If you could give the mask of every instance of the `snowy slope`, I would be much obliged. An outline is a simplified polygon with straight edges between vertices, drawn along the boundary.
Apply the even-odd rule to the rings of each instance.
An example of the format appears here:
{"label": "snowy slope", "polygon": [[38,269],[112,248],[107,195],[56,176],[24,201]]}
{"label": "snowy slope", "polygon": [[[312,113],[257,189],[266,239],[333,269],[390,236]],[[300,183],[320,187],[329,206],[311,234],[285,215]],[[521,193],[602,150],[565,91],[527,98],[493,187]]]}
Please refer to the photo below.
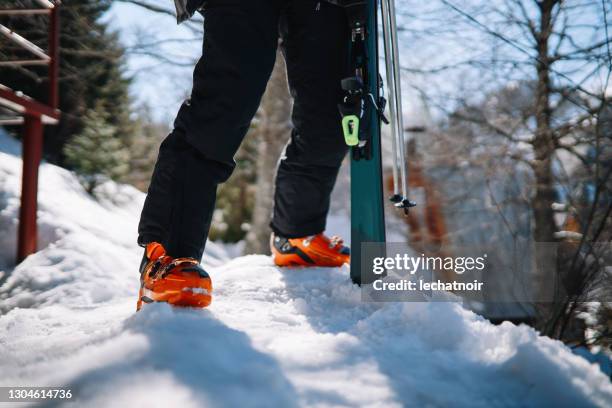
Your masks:
{"label": "snowy slope", "polygon": [[348,282],[348,269],[276,269],[268,257],[255,255],[230,259],[222,246],[212,244],[208,247],[205,265],[212,275],[217,294],[210,310],[175,310],[163,304],[148,305],[139,313],[134,313],[138,278],[135,270],[142,252],[134,245],[137,217],[144,197],[134,189],[109,183],[105,188],[111,198],[97,202],[86,196],[70,172],[44,163],[41,169],[40,211],[41,249],[13,270],[8,268],[13,255],[21,162],[5,137],[0,140],[0,261],[5,277],[0,279],[0,386],[70,386],[78,397],[78,406],[192,407],[211,406],[483,406],[611,406],[612,386],[598,368],[572,353],[560,343],[537,335],[532,329],[506,324],[495,326],[454,303],[362,304],[359,290]]}

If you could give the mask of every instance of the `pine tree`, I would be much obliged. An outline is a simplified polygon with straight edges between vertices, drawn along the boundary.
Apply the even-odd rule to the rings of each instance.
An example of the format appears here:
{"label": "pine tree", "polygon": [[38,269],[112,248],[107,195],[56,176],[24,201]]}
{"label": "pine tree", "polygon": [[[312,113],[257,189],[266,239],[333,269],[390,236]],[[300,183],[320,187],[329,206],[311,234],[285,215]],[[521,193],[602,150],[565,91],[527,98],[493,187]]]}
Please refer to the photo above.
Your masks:
{"label": "pine tree", "polygon": [[[108,22],[102,18],[112,5],[112,0],[72,0],[62,2],[60,9],[60,76],[59,80],[61,120],[59,126],[45,126],[45,157],[51,162],[63,165],[67,164],[63,155],[64,145],[74,135],[82,133],[86,125],[84,119],[89,110],[102,106],[108,114],[107,121],[115,126],[116,136],[122,139],[127,137],[134,129],[130,116],[129,78],[125,75],[125,51],[119,42],[118,35],[108,29]],[[0,69],[1,83],[43,102],[47,100],[46,90],[47,74],[46,67],[30,66],[18,68],[3,65]],[[48,20],[46,16],[8,16],[3,18],[2,23],[24,36],[42,48],[47,50]],[[0,59],[7,59],[19,55],[20,49],[8,40],[0,38]],[[35,0],[11,0],[15,8],[34,8],[39,7]]]}
{"label": "pine tree", "polygon": [[96,187],[108,179],[118,180],[125,176],[128,170],[129,153],[121,141],[116,135],[116,127],[108,121],[107,115],[100,108],[89,110],[84,117],[85,126],[82,132],[74,136],[64,147],[64,153],[68,162],[76,172],[82,184],[88,193],[95,194]]}

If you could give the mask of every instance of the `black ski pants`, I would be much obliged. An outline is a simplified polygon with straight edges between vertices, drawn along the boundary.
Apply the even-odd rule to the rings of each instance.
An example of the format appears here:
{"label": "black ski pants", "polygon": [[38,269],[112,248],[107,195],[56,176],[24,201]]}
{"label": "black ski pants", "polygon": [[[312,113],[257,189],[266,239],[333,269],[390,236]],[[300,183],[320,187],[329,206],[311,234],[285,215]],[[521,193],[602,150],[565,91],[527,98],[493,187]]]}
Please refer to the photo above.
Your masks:
{"label": "black ski pants", "polygon": [[348,30],[345,11],[340,7],[318,0],[208,0],[205,10],[203,54],[194,69],[192,95],[180,108],[171,133],[162,144],[140,220],[138,241],[140,245],[155,241],[163,244],[171,256],[201,259],[214,210],[217,185],[228,179],[235,166],[233,157],[245,135],[259,104],[274,65],[279,36],[287,65],[289,85],[294,102],[292,115],[293,131],[277,171],[273,215],[271,225],[274,232],[285,237],[302,237],[324,231],[331,193],[341,163],[346,152],[337,105],[342,97],[340,81],[347,73]]}

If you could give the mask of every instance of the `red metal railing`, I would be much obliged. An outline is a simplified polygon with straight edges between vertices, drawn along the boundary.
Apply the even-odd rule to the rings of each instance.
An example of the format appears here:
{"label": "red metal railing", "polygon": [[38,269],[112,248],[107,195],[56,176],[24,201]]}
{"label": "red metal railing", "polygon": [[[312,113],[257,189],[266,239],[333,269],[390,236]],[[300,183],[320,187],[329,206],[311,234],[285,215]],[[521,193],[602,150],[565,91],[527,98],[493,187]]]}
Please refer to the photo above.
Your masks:
{"label": "red metal railing", "polygon": [[48,98],[46,105],[4,86],[0,85],[0,104],[23,118],[23,154],[22,191],[18,235],[18,241],[17,260],[20,261],[37,250],[37,208],[38,174],[40,162],[42,158],[43,134],[43,124],[57,124],[61,113],[57,109],[59,104],[58,83],[59,59],[59,1],[36,0],[44,8],[38,9],[0,9],[0,15],[24,15],[45,14],[49,16],[49,41],[48,49],[46,54],[37,46],[6,27],[0,24],[0,32],[12,41],[35,55],[39,59],[0,61],[0,65],[4,66],[9,65],[39,65],[44,64],[48,66]]}

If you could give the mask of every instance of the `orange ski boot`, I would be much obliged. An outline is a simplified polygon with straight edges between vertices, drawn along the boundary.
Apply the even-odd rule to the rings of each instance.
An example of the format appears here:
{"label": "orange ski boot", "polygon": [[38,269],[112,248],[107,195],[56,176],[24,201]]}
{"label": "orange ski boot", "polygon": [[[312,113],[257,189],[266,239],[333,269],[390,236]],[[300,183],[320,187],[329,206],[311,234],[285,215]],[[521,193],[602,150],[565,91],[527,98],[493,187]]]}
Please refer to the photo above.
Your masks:
{"label": "orange ski boot", "polygon": [[329,238],[322,233],[316,235],[299,238],[285,238],[272,234],[270,246],[273,255],[274,263],[278,266],[306,266],[337,267],[350,262],[350,252],[349,248],[343,245],[343,241],[337,236]]}
{"label": "orange ski boot", "polygon": [[166,251],[161,244],[154,242],[146,246],[145,255],[141,267],[141,286],[137,306],[137,311],[141,308],[143,303],[166,302],[174,306],[203,308],[211,304],[212,298],[212,283],[209,275],[201,267],[198,261],[192,258],[172,258],[166,255]]}

